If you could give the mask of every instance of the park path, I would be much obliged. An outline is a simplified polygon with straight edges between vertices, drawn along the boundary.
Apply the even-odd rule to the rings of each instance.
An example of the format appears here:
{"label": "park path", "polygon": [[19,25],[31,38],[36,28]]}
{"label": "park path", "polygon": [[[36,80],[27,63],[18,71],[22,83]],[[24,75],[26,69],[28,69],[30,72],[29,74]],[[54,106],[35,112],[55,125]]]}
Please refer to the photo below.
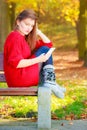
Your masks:
{"label": "park path", "polygon": [[[21,119],[23,120],[10,120],[2,119],[4,120],[0,120],[0,130],[38,130],[37,126],[37,122],[30,122],[32,121]],[[63,120],[52,120],[52,128],[49,130],[87,130],[87,120],[75,120],[71,121]],[[45,130],[47,129],[42,129]]]}
{"label": "park path", "polygon": [[83,61],[79,60],[78,57],[78,52],[77,50],[73,50],[65,51],[56,50],[55,52],[54,50],[53,56],[55,69],[57,78],[61,80],[75,80],[73,79],[81,80],[79,79],[83,80],[87,80],[87,67],[82,66],[84,65]]}

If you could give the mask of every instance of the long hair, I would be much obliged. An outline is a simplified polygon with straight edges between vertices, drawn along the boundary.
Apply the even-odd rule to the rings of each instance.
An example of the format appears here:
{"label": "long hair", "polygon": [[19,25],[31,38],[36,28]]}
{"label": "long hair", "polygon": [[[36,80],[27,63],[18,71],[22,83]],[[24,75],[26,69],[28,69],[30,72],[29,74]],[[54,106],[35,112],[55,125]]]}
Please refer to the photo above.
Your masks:
{"label": "long hair", "polygon": [[35,20],[35,22],[34,26],[32,30],[29,34],[25,36],[25,38],[29,45],[31,49],[32,52],[35,48],[36,42],[36,25],[37,17],[34,11],[29,9],[30,10],[23,10],[17,17],[15,21],[15,29],[17,29],[17,20],[21,21],[27,18],[31,18],[31,19]]}

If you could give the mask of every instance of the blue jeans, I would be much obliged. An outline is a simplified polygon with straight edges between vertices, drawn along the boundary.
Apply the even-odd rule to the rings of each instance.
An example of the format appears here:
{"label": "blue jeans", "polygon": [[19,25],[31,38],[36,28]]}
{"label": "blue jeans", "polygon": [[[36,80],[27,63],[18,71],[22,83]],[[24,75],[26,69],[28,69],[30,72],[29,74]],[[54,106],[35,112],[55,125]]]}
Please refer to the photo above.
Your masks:
{"label": "blue jeans", "polygon": [[[44,82],[43,81],[43,74],[42,76],[43,67],[50,64],[51,65],[53,65],[53,61],[52,54],[46,62],[39,63],[39,70],[40,76],[39,80],[40,78],[40,83]],[[46,54],[49,50],[49,48],[47,46],[43,46],[41,47],[34,53],[36,57],[40,56],[43,52],[44,53]]]}
{"label": "blue jeans", "polygon": [[[36,58],[37,57],[41,55],[42,53],[46,53],[45,54],[49,51],[49,48],[47,46],[44,46],[40,47],[35,53]],[[53,61],[52,54],[49,59],[45,62],[43,62],[43,66],[50,64],[53,65]]]}

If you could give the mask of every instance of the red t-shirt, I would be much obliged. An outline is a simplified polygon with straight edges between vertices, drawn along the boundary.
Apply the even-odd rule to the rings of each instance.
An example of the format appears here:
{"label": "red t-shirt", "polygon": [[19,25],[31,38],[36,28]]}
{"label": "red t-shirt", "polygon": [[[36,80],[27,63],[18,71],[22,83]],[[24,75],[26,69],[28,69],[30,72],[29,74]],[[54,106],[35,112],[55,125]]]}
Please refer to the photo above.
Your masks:
{"label": "red t-shirt", "polygon": [[[31,55],[31,51],[29,46],[26,41],[24,36],[22,36],[19,32],[15,31],[14,31],[10,33],[7,38],[4,46],[4,68],[6,80],[9,87],[27,87],[31,86],[38,85],[39,77],[38,64],[35,64],[31,66],[22,68],[16,68],[20,60],[25,59],[30,59],[35,57],[35,55]],[[50,47],[52,47],[52,43],[51,42],[47,44],[45,43],[41,40],[39,40],[38,42],[37,40],[36,48],[38,48],[44,45]]]}

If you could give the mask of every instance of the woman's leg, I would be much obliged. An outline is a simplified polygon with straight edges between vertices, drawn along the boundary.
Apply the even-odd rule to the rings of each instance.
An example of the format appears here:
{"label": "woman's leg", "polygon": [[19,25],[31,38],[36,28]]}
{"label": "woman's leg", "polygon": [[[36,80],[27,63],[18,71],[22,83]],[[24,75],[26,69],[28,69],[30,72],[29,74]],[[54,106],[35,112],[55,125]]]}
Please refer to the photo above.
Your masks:
{"label": "woman's leg", "polygon": [[[52,54],[49,59],[45,62],[41,63],[39,63],[39,69],[40,79],[39,83],[42,84],[43,82],[43,70],[44,66],[49,65],[53,65],[53,61]],[[36,57],[40,56],[43,52],[44,53],[46,54],[49,50],[49,48],[47,46],[43,46],[41,47],[34,53]]]}
{"label": "woman's leg", "polygon": [[[65,91],[65,88],[61,87],[56,83],[55,74],[53,64],[52,54],[50,57],[46,62],[42,63],[41,67],[40,68],[40,81],[44,82],[43,83],[43,86],[47,86],[51,87],[51,89],[56,96],[60,98],[63,98],[64,96],[63,92]],[[47,53],[49,49],[48,47],[44,46],[40,48],[35,52],[36,57],[37,56],[38,56],[42,54],[43,53]]]}
{"label": "woman's leg", "polygon": [[[47,46],[43,46],[39,48],[35,53],[36,57],[40,56],[43,52],[44,53],[46,54],[49,50],[49,48]],[[49,59],[45,62],[43,62],[43,66],[50,64],[53,65],[53,61],[52,54]]]}

